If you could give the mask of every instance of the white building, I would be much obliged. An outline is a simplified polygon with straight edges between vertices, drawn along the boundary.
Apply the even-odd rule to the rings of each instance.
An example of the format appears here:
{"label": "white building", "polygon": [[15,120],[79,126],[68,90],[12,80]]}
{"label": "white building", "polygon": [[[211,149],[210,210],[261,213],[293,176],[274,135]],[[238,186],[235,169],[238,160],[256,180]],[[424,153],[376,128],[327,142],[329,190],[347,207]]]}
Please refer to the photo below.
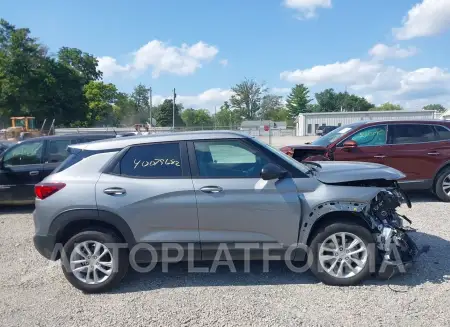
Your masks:
{"label": "white building", "polygon": [[421,111],[412,111],[401,110],[397,111],[371,111],[349,112],[329,112],[307,113],[299,115],[296,124],[296,132],[297,136],[306,136],[315,135],[315,132],[318,127],[323,125],[328,126],[341,126],[360,121],[395,120],[424,120],[435,119],[435,111],[419,110]]}
{"label": "white building", "polygon": [[448,110],[442,114],[440,119],[445,120],[450,120],[450,109]]}

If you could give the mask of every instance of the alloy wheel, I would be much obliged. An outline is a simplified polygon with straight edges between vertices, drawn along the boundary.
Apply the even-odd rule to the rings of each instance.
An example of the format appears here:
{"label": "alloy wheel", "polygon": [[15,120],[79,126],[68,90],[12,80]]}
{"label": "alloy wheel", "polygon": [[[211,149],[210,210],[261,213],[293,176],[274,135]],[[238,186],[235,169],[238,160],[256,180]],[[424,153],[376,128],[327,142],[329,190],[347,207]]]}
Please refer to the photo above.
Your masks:
{"label": "alloy wheel", "polygon": [[368,250],[363,240],[354,234],[346,232],[338,232],[340,233],[335,233],[326,238],[324,242],[320,245],[318,258],[322,269],[331,276],[339,278],[349,278],[358,274],[366,265],[368,261]]}
{"label": "alloy wheel", "polygon": [[442,186],[444,193],[448,195],[449,197],[450,195],[450,174],[448,175],[444,178]]}
{"label": "alloy wheel", "polygon": [[102,243],[95,241],[84,241],[75,246],[70,256],[70,267],[71,271],[76,278],[86,284],[100,284],[107,280],[111,275],[113,271],[113,257],[109,249]]}

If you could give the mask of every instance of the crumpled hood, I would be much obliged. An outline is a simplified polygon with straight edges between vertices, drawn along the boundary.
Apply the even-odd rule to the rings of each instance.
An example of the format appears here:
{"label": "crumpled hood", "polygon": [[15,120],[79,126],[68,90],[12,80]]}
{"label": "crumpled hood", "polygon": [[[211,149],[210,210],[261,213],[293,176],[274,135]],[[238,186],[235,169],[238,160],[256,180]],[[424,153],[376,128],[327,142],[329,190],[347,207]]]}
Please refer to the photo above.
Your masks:
{"label": "crumpled hood", "polygon": [[406,177],[403,173],[393,168],[383,165],[374,163],[358,162],[334,161],[317,161],[322,167],[317,169],[316,178],[323,183],[338,183],[363,180],[385,179],[386,180],[398,180]]}

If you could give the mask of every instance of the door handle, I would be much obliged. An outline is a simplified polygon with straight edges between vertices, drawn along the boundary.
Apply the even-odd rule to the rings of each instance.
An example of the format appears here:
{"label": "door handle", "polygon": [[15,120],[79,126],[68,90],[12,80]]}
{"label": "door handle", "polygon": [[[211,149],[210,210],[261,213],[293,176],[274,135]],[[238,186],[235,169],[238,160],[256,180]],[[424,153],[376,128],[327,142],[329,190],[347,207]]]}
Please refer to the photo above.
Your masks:
{"label": "door handle", "polygon": [[223,189],[221,187],[217,186],[205,186],[201,188],[200,187],[200,191],[204,192],[205,193],[218,193],[222,191]]}
{"label": "door handle", "polygon": [[105,194],[114,196],[118,195],[122,195],[126,194],[126,190],[122,188],[114,187],[110,188],[108,188],[103,191]]}
{"label": "door handle", "polygon": [[37,176],[39,173],[39,171],[30,171],[29,174],[31,176]]}
{"label": "door handle", "polygon": [[429,152],[428,155],[436,156],[441,154],[438,152]]}
{"label": "door handle", "polygon": [[375,155],[374,158],[379,158],[383,159],[387,157],[384,155]]}

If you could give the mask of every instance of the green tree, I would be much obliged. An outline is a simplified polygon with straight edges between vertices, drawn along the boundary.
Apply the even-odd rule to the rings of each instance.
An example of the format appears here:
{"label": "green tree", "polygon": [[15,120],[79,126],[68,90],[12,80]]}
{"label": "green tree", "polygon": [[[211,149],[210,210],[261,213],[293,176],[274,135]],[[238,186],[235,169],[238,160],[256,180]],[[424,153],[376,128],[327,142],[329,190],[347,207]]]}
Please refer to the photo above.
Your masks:
{"label": "green tree", "polygon": [[17,28],[1,18],[0,23],[0,112],[1,116],[8,117],[12,115],[27,115],[34,114],[42,100],[43,95],[41,91],[44,85],[53,83],[52,79],[45,70],[47,66],[46,48],[39,44],[36,39],[31,37],[29,29],[25,28]]}
{"label": "green tree", "polygon": [[325,112],[352,111],[365,111],[372,110],[375,106],[364,98],[347,92],[341,92],[337,93],[331,88],[315,94],[316,100],[320,107],[320,111]]}
{"label": "green tree", "polygon": [[62,48],[56,57],[47,56],[47,48],[32,37],[28,28],[17,28],[4,20],[0,20],[0,116],[6,118],[11,116],[28,115],[35,116],[38,124],[46,118],[50,120],[55,118],[58,125],[67,125],[72,122],[79,121],[80,123],[86,118],[88,109],[84,92],[84,86],[87,81],[101,77],[101,73],[96,70],[97,64],[96,58],[77,49]]}
{"label": "green tree", "polygon": [[136,123],[135,119],[135,108],[134,103],[127,94],[122,92],[117,92],[117,99],[113,106],[114,120],[114,125],[124,124],[125,125],[131,125]]}
{"label": "green tree", "polygon": [[273,120],[273,117],[275,117],[278,111],[283,108],[282,97],[277,95],[269,94],[267,94],[263,96],[261,103],[260,110],[258,113],[259,118],[265,120]]}
{"label": "green tree", "polygon": [[86,120],[88,125],[105,124],[111,123],[113,119],[113,105],[117,100],[117,88],[112,83],[106,84],[99,81],[90,81],[84,88],[85,97],[87,101],[88,109]]}
{"label": "green tree", "polygon": [[393,104],[388,102],[376,107],[371,109],[371,110],[376,111],[388,111],[403,110],[403,108],[399,105]]}
{"label": "green tree", "polygon": [[300,113],[305,113],[309,112],[308,109],[308,104],[312,101],[309,96],[309,89],[302,84],[296,84],[292,89],[289,95],[288,94],[286,107],[290,114],[291,118],[295,119]]}
{"label": "green tree", "polygon": [[[173,99],[167,99],[157,107],[154,114],[154,118],[156,119],[158,126],[167,127],[172,126],[173,118]],[[177,103],[175,106],[175,127],[184,126],[184,122],[181,118],[180,114],[182,111],[182,105]]]}
{"label": "green tree", "polygon": [[62,47],[58,52],[58,61],[63,64],[72,68],[79,75],[82,80],[82,83],[85,84],[91,81],[101,79],[103,73],[97,69],[98,61],[95,56],[84,52],[76,48]]}
{"label": "green tree", "polygon": [[236,126],[240,124],[242,120],[239,110],[233,110],[227,100],[224,103],[214,117],[215,125],[216,127],[221,128],[233,128],[233,126]]}
{"label": "green tree", "polygon": [[262,97],[267,91],[267,89],[264,85],[260,84],[253,80],[245,79],[244,81],[238,84],[231,88],[234,93],[230,99],[231,106],[236,110],[240,112],[240,116],[242,116],[248,119],[252,120],[256,118],[256,115],[260,108]]}
{"label": "green tree", "polygon": [[197,126],[210,127],[213,125],[212,118],[208,110],[204,109],[191,109],[193,108],[182,110],[181,117],[186,126],[189,127]]}
{"label": "green tree", "polygon": [[439,113],[444,113],[446,110],[446,108],[440,104],[430,104],[423,107],[423,110],[430,110],[435,111]]}
{"label": "green tree", "polygon": [[305,112],[309,113],[316,112],[320,112],[321,110],[321,109],[320,105],[316,103],[314,104],[309,103],[307,106],[307,111]]}
{"label": "green tree", "polygon": [[196,110],[191,108],[182,110],[181,117],[186,126],[189,127],[195,126],[196,118]]}

